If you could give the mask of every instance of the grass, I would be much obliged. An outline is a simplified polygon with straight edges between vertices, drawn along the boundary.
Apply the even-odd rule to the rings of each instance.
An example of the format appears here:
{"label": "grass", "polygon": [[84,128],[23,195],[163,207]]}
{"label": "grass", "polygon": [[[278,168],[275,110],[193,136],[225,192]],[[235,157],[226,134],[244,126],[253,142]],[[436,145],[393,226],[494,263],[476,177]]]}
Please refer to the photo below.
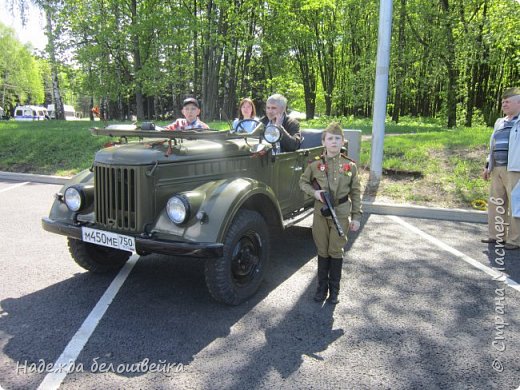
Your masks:
{"label": "grass", "polygon": [[[489,184],[480,177],[487,153],[489,139],[492,129],[483,127],[461,128],[453,130],[443,129],[439,131],[420,132],[412,134],[385,137],[383,169],[394,173],[394,177],[385,176],[378,194],[400,201],[423,204],[432,204],[456,207],[471,207],[472,201],[487,198]],[[363,140],[362,147],[361,164],[365,169],[369,169],[371,143]]]}
{"label": "grass", "polygon": [[[388,200],[419,204],[469,208],[473,200],[487,198],[488,184],[480,176],[486,155],[491,128],[482,127],[447,129],[437,121],[430,119],[403,118],[400,124],[387,123],[384,149],[383,178],[377,193],[376,200]],[[103,127],[103,122],[92,123],[87,121],[70,122],[60,121],[26,122],[7,121],[0,123],[0,171],[34,173],[67,176],[77,173],[91,166],[94,155],[111,138],[91,136],[89,128],[93,126]],[[367,119],[338,118],[344,128],[361,129],[364,135],[371,135],[371,121]],[[369,167],[371,143],[368,139],[362,142],[360,164],[362,168],[363,183],[367,183]],[[310,121],[301,121],[302,128],[325,128],[334,118],[322,118]],[[211,122],[210,128],[226,129],[228,124],[221,122]]]}
{"label": "grass", "polygon": [[6,121],[8,122],[0,122],[0,170],[4,171],[30,173],[47,174],[62,176],[71,175],[91,166],[94,154],[110,139],[107,137],[93,137],[89,131],[90,122],[80,121],[76,122],[54,121],[28,122]]}
{"label": "grass", "polygon": [[[104,144],[111,140],[110,137],[98,137],[92,136],[89,129],[93,127],[104,127],[104,122],[74,121],[57,121],[23,122],[10,120],[12,121],[0,121],[0,171],[44,174],[62,176],[70,176],[90,167],[96,151],[102,148]],[[222,128],[228,126],[221,123],[214,123],[212,128]]]}
{"label": "grass", "polygon": [[[388,121],[385,126],[385,134],[407,134],[429,132],[437,132],[445,130],[439,120],[428,118],[414,118],[404,117],[399,124]],[[362,130],[362,135],[370,135],[372,132],[372,120],[366,118],[344,117],[333,117],[321,116],[319,118],[307,121],[302,121],[301,124],[303,128],[324,128],[333,121],[337,121],[345,128]]]}

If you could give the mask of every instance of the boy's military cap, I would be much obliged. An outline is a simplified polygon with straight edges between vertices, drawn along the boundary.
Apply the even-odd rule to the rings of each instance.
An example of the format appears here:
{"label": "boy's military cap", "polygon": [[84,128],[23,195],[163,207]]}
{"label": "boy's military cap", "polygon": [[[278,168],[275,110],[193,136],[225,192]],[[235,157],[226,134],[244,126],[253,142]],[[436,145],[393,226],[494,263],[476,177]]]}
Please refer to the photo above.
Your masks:
{"label": "boy's military cap", "polygon": [[[344,137],[343,129],[342,129],[341,125],[337,122],[331,122],[323,131],[323,133],[330,133],[330,134],[339,135],[343,137]],[[321,136],[323,137],[325,135],[324,134]]]}

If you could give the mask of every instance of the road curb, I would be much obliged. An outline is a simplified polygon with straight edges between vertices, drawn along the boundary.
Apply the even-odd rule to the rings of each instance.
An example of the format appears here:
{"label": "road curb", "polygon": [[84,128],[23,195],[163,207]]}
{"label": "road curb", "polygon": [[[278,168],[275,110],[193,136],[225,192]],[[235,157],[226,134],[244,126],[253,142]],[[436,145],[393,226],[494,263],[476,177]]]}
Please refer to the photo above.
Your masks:
{"label": "road curb", "polygon": [[0,172],[0,180],[8,180],[19,181],[26,182],[24,181],[33,182],[51,184],[64,184],[70,177],[55,176],[35,174],[18,173],[6,172]]}
{"label": "road curb", "polygon": [[461,222],[480,223],[487,223],[487,212],[483,211],[477,211],[461,209],[452,209],[420,206],[395,204],[372,202],[362,202],[363,212],[370,214],[393,215],[397,216],[419,218],[443,220]]}
{"label": "road curb", "polygon": [[[362,201],[363,211],[368,214],[391,215],[418,218],[443,220],[460,222],[481,223],[487,223],[487,212],[459,209],[451,209],[410,205],[370,202]],[[39,183],[63,185],[70,177],[53,176],[34,174],[4,172],[0,172],[0,180],[6,180],[35,182]]]}

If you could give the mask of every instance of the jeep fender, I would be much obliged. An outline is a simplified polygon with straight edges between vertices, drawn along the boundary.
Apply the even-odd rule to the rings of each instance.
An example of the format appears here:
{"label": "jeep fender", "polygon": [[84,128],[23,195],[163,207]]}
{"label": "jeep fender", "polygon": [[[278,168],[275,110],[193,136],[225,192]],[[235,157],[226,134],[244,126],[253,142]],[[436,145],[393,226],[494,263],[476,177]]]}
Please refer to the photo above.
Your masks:
{"label": "jeep fender", "polygon": [[[159,238],[164,239],[180,239],[195,242],[222,242],[230,224],[238,211],[242,208],[252,209],[259,212],[270,226],[282,227],[282,215],[275,195],[272,189],[263,183],[249,178],[232,178],[210,182],[185,193],[197,194],[197,198],[203,199],[188,221],[180,226],[175,224],[169,219],[165,207],[161,212],[151,232]],[[205,218],[201,221],[194,215],[198,212],[205,214]]]}
{"label": "jeep fender", "polygon": [[[63,201],[59,200],[58,196],[54,201],[49,214],[49,218],[58,221],[72,221],[74,212],[70,211]],[[94,174],[90,170],[86,169],[74,176],[64,184],[60,190],[57,195],[63,195],[66,189],[71,186],[76,184],[81,185],[93,184],[94,180]]]}

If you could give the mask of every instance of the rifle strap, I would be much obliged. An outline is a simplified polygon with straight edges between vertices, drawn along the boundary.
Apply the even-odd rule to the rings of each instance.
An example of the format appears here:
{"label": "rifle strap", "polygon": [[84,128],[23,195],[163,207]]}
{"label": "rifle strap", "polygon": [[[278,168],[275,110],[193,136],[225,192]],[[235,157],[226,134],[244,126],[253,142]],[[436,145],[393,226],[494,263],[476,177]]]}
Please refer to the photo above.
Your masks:
{"label": "rifle strap", "polygon": [[[331,200],[334,204],[334,198],[331,193],[330,187],[329,175],[328,174],[328,169],[326,169],[325,172],[327,179],[328,191],[326,191],[330,194],[331,194]],[[345,195],[345,196],[339,199],[338,200],[337,205],[339,205],[345,203],[348,199],[348,195]],[[326,163],[324,155],[321,155],[321,159],[323,164],[328,168],[328,164]]]}
{"label": "rifle strap", "polygon": [[333,196],[332,196],[330,188],[330,184],[328,172],[328,165],[326,162],[324,153],[323,155],[322,153],[321,158],[322,162],[325,166],[326,167],[325,172],[327,180],[327,187],[328,185],[327,191],[330,195],[331,193],[331,200],[333,203],[334,199]]}

